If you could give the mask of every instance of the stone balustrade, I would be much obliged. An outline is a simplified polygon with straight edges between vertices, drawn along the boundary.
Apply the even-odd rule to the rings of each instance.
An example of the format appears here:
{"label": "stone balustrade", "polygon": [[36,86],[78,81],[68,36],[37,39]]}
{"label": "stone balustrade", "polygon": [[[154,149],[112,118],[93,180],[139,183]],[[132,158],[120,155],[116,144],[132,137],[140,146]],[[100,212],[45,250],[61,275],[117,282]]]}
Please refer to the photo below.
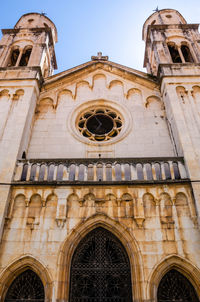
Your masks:
{"label": "stone balustrade", "polygon": [[35,160],[18,160],[13,181],[15,183],[23,182],[34,183],[57,183],[55,184],[64,183],[80,183],[89,182],[93,183],[108,182],[139,182],[144,183],[164,182],[168,181],[170,182],[188,180],[187,172],[184,165],[183,158],[177,157],[172,158],[129,158],[107,159],[59,159],[45,160],[41,159]]}

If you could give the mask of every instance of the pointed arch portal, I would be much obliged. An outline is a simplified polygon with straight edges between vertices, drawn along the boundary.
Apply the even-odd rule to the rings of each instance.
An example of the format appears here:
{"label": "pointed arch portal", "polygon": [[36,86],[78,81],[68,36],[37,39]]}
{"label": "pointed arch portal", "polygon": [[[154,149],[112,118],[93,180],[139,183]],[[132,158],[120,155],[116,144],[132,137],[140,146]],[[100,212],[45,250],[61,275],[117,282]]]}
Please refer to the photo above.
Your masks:
{"label": "pointed arch portal", "polygon": [[199,302],[199,300],[196,293],[194,288],[190,282],[186,277],[176,270],[175,269],[171,269],[170,271],[165,274],[160,283],[158,289],[157,297],[158,297],[157,301],[160,302],[172,302],[170,301],[177,302]]}
{"label": "pointed arch portal", "polygon": [[11,284],[8,290],[5,298],[5,302],[44,302],[45,296],[43,283],[42,282],[36,273],[29,269],[17,276]]}
{"label": "pointed arch portal", "polygon": [[98,227],[85,236],[80,242],[75,251],[72,260],[71,267],[70,290],[70,302],[94,302],[92,301],[99,302],[132,302],[132,293],[131,278],[129,258],[124,248],[119,240],[111,233],[107,230],[101,227]]}

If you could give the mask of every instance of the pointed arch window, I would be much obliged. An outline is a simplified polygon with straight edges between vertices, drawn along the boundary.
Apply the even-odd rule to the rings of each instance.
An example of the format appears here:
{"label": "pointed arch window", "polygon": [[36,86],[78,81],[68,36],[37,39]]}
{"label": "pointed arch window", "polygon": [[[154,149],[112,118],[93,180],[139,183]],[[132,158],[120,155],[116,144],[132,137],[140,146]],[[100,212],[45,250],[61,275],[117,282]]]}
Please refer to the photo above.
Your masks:
{"label": "pointed arch window", "polygon": [[166,273],[166,274],[162,279],[159,285],[157,295],[157,301],[160,302],[172,302],[170,301],[177,302],[199,302],[199,300],[196,293],[194,288],[190,282],[186,277],[176,270],[174,269],[173,269]]}
{"label": "pointed arch window", "polygon": [[131,302],[132,299],[130,265],[127,253],[119,240],[111,233],[103,228],[99,227],[92,231],[82,239],[75,251],[72,261],[71,268],[70,291],[70,302],[80,302],[84,301],[91,302],[99,302],[103,301],[112,302]]}
{"label": "pointed arch window", "polygon": [[44,302],[45,296],[43,283],[36,273],[29,269],[28,269],[22,273],[14,279],[14,280],[11,284],[8,290],[5,298],[5,302]]}

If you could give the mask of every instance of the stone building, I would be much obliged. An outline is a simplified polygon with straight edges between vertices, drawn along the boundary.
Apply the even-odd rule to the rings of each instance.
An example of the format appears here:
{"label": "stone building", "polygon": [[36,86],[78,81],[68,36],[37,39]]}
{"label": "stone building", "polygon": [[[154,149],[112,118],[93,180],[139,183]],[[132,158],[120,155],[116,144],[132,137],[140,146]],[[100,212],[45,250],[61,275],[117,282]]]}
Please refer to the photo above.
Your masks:
{"label": "stone building", "polygon": [[148,74],[112,62],[100,53],[90,61],[66,71],[53,75],[56,64],[54,46],[57,41],[57,30],[52,21],[42,14],[32,13],[23,15],[12,29],[4,29],[0,47],[0,278],[0,301],[37,302],[47,301],[68,302],[170,302],[198,302],[200,295],[200,234],[199,230],[200,194],[200,38],[197,24],[188,24],[177,10],[165,9],[156,12],[147,19],[143,28],[143,39],[146,45],[144,64]]}

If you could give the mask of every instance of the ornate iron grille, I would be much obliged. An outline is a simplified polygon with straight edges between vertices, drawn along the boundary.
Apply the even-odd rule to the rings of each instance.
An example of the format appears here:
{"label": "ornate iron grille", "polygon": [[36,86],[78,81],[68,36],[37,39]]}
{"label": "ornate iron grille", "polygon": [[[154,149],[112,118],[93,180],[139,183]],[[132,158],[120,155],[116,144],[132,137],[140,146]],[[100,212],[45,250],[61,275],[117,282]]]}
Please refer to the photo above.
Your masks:
{"label": "ornate iron grille", "polygon": [[21,274],[14,280],[9,288],[7,293],[6,295],[5,302],[44,302],[44,297],[45,297],[43,284],[42,283],[39,277],[32,270],[28,269]]}
{"label": "ornate iron grille", "polygon": [[70,302],[132,302],[131,277],[129,259],[124,248],[118,239],[108,231],[102,228],[97,228],[91,232],[84,238],[80,242],[75,252],[72,260],[71,269],[70,292]]}
{"label": "ornate iron grille", "polygon": [[199,302],[199,300],[196,294],[195,290],[192,285],[187,278],[177,271],[173,269],[168,272],[162,279],[159,285],[157,297],[158,297],[158,302]]}

